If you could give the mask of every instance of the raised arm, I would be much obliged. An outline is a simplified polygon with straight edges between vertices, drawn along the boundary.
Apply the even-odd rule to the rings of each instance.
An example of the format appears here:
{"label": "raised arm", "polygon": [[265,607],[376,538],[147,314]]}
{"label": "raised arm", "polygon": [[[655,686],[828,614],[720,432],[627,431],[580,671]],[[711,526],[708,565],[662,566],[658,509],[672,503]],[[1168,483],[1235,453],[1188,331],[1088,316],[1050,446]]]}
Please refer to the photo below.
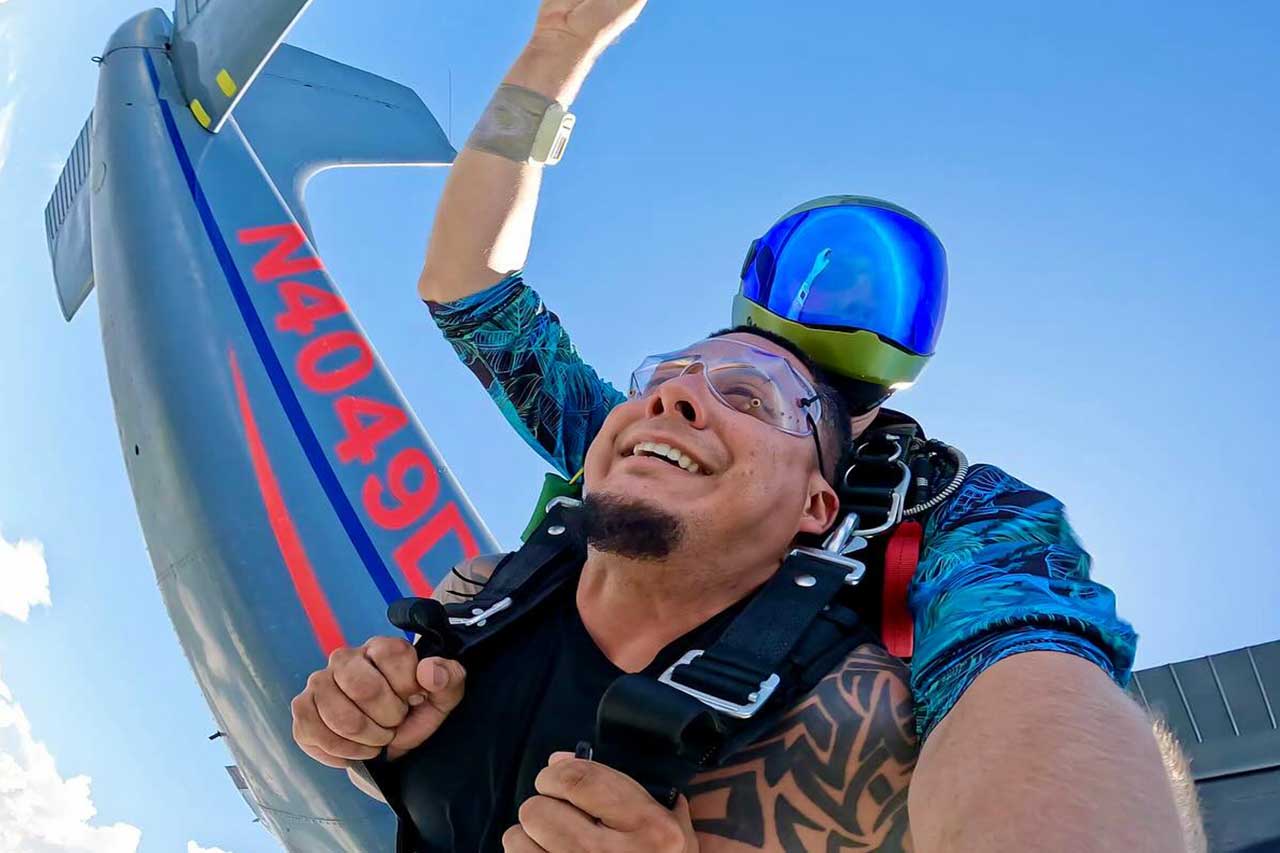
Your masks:
{"label": "raised arm", "polygon": [[[491,137],[493,126],[488,112],[452,166],[434,222],[429,248],[418,286],[422,299],[448,303],[475,294],[523,267],[528,253],[543,167],[492,153]],[[518,86],[569,108],[600,53],[638,17],[647,0],[543,0],[530,41],[504,79],[504,85]]]}
{"label": "raised arm", "polygon": [[[418,290],[450,345],[481,382],[518,435],[566,478],[580,471],[585,450],[611,408],[625,398],[580,358],[558,319],[519,275],[527,257],[543,167],[517,155],[541,108],[552,101],[569,107],[598,56],[639,14],[646,0],[543,0],[532,36],[453,166],[437,214]],[[525,136],[517,132],[523,121]]]}

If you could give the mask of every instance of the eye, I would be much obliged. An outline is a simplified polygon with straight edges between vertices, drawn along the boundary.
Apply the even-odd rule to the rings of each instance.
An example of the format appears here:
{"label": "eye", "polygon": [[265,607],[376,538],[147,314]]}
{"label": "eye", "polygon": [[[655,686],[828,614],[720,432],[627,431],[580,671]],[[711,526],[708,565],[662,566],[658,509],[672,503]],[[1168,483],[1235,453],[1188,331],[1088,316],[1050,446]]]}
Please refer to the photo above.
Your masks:
{"label": "eye", "polygon": [[739,385],[719,389],[721,394],[731,407],[738,411],[760,418],[767,418],[772,416],[773,412],[757,389],[752,387]]}

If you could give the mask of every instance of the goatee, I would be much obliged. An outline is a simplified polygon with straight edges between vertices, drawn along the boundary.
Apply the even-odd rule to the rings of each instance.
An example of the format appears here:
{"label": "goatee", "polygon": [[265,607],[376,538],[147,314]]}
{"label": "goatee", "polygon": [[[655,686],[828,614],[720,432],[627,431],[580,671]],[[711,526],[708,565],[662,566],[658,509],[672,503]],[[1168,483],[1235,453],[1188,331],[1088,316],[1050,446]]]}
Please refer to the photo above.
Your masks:
{"label": "goatee", "polygon": [[586,495],[583,505],[582,533],[588,546],[626,558],[642,560],[660,560],[668,556],[683,538],[684,528],[680,519],[667,511],[642,501],[613,494],[593,494]]}

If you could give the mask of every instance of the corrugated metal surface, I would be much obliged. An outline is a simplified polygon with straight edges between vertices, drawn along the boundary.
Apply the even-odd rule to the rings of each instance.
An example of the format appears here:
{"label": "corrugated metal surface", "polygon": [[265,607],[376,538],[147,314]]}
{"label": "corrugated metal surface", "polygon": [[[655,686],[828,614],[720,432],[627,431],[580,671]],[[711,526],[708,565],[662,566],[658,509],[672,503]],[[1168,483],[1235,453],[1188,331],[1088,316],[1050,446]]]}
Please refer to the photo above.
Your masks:
{"label": "corrugated metal surface", "polygon": [[1154,714],[1165,719],[1187,752],[1199,791],[1212,850],[1218,853],[1259,853],[1280,850],[1280,729],[1275,718],[1280,700],[1280,640],[1195,659],[1160,666],[1135,673],[1128,691]]}

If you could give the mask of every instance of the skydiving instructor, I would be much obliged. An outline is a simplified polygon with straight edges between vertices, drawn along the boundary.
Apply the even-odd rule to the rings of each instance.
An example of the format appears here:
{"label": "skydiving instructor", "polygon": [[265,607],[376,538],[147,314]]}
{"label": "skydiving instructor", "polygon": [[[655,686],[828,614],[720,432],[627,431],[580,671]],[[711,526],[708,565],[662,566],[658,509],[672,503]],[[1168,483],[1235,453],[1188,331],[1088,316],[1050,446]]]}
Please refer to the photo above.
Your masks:
{"label": "skydiving instructor", "polygon": [[[1150,724],[1119,687],[1132,663],[1134,632],[1115,615],[1110,592],[1088,579],[1088,564],[1056,501],[985,465],[935,514],[929,631],[917,621],[913,670],[871,645],[859,646],[747,752],[751,757],[697,777],[671,805],[600,756],[573,753],[574,743],[507,756],[521,779],[506,779],[502,762],[469,755],[466,738],[500,740],[529,725],[531,745],[555,696],[528,698],[544,717],[512,718],[476,706],[477,696],[504,697],[491,672],[469,671],[446,655],[420,660],[403,637],[377,637],[357,649],[339,649],[294,702],[295,738],[308,755],[330,766],[347,768],[358,786],[388,801],[401,817],[401,850],[438,850],[441,837],[485,839],[483,848],[526,853],[608,850],[722,853],[856,849],[887,851],[1170,851],[1188,849],[1180,816]],[[569,430],[562,415],[515,421],[525,439],[568,476],[585,460],[587,495],[645,462],[610,459],[606,446],[667,430],[699,452],[681,455],[674,446],[626,441],[628,451],[666,454],[686,472],[654,476],[742,475],[743,459],[786,461],[786,469],[760,461],[759,475],[795,499],[794,531],[778,512],[761,521],[760,548],[826,532],[835,521],[833,466],[841,445],[871,425],[881,399],[858,399],[865,386],[830,380],[820,365],[784,337],[738,330],[644,361],[632,377],[632,399],[617,400],[592,372],[540,377],[542,382],[575,382],[575,411],[597,413],[579,430]],[[452,311],[473,315],[514,305],[529,246],[544,164],[556,162],[573,121],[566,113],[596,60],[640,15],[646,0],[543,0],[532,37],[450,171],[418,289],[444,328]],[[591,551],[576,594],[557,606],[570,645],[599,672],[640,673],[678,642],[751,611],[748,601],[769,572],[749,582],[722,574],[725,609],[661,601],[662,591],[626,581],[625,571],[687,559],[688,553],[626,555],[628,519],[594,508],[595,539],[618,547]],[[749,364],[784,405],[736,411],[722,377]],[[482,560],[463,568],[436,592],[441,601],[465,599],[511,570]],[[440,758],[479,797],[431,805],[431,780],[406,778]],[[776,569],[748,537],[721,533],[736,556]],[[984,621],[993,596],[1020,597],[1014,619]],[[1023,566],[1065,568],[1048,582]],[[926,659],[934,663],[927,679],[914,668]],[[491,393],[502,378],[485,374]],[[486,826],[510,813],[510,825]],[[498,400],[511,419],[512,400]]]}

